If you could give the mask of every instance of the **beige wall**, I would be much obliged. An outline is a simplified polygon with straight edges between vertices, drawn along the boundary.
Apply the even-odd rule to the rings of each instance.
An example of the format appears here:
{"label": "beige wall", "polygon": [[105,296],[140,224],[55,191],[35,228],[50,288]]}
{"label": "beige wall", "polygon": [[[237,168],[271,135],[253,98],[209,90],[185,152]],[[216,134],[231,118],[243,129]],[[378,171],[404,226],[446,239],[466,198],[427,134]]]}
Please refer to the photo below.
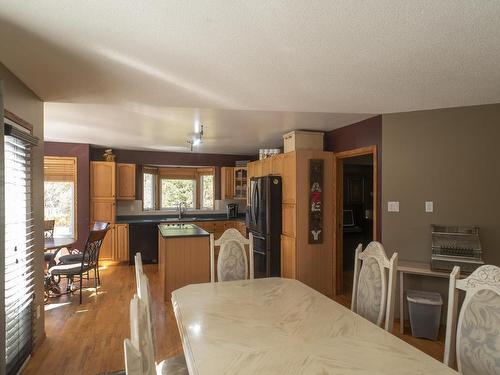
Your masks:
{"label": "beige wall", "polygon": [[[44,207],[43,203],[44,199],[43,194],[43,102],[21,81],[8,70],[4,65],[0,64],[0,80],[3,81],[3,107],[34,126],[33,134],[40,139],[39,146],[34,148],[33,159],[33,199],[35,216],[36,234],[36,252],[35,261],[36,267],[35,308],[34,313],[36,319],[36,310],[39,306],[40,314],[40,318],[35,320],[35,341],[44,336],[44,313],[43,276],[43,215]],[[3,158],[3,151],[0,156]]]}
{"label": "beige wall", "polygon": [[[480,235],[484,252],[484,260],[488,263],[500,265],[500,168],[497,162],[500,158],[500,104],[384,115],[382,123],[382,180],[383,218],[382,240],[389,252],[398,251],[402,260],[429,261],[431,253],[431,240],[430,225],[434,223],[443,224],[472,224],[480,226]],[[400,201],[400,213],[387,213],[387,201]],[[424,205],[425,200],[434,201],[434,213],[425,213]]]}

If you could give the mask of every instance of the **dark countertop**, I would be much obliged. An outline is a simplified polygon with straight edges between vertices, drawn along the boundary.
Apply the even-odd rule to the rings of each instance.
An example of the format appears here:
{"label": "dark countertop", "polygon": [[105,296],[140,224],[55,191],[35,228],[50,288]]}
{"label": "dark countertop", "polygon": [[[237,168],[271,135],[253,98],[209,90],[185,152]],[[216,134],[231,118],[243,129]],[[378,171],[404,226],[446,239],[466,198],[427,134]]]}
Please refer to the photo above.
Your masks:
{"label": "dark countertop", "polygon": [[161,234],[164,239],[172,238],[185,237],[206,237],[211,235],[206,231],[193,224],[185,224],[179,223],[181,224],[159,224],[158,227]]}
{"label": "dark countertop", "polygon": [[241,214],[236,218],[228,219],[226,214],[201,214],[199,215],[193,214],[191,215],[185,215],[182,219],[178,219],[177,215],[139,215],[117,216],[115,222],[118,224],[158,224],[164,222],[180,223],[185,222],[208,221],[245,221],[245,215]]}

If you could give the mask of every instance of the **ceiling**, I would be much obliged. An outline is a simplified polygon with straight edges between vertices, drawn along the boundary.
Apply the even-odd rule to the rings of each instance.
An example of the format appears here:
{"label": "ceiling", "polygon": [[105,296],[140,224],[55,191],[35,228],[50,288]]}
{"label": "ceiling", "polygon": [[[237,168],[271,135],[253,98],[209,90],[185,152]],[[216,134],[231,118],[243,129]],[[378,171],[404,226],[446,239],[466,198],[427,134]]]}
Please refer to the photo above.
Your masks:
{"label": "ceiling", "polygon": [[370,117],[374,114],[493,103],[500,103],[500,26],[500,1],[397,1],[305,1],[291,0],[217,1],[203,0],[135,1],[34,1],[2,0],[0,11],[0,60],[46,102],[45,112],[46,140],[81,142],[113,147],[186,151],[188,135],[200,121],[204,125],[206,140],[196,151],[224,153],[255,153],[258,147],[281,146],[281,133],[295,128],[329,130]]}

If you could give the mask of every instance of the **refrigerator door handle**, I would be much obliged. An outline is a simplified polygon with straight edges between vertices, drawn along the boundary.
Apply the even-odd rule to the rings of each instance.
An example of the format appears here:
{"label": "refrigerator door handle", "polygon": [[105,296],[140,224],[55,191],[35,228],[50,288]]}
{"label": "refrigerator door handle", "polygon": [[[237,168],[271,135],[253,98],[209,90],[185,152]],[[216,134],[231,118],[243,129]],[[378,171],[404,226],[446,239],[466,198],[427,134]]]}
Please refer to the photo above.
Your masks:
{"label": "refrigerator door handle", "polygon": [[262,239],[260,240],[264,240],[267,239],[263,236],[257,235],[252,233],[253,238]]}

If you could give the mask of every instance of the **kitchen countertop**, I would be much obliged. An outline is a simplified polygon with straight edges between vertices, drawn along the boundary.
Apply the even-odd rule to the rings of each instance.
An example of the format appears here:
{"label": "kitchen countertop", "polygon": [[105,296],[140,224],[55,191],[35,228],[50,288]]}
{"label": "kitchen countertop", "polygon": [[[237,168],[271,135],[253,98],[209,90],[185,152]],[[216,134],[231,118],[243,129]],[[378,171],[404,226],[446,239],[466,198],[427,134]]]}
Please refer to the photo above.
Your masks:
{"label": "kitchen countertop", "polygon": [[179,223],[181,224],[159,224],[158,227],[161,234],[164,239],[172,238],[185,237],[205,237],[210,235],[208,232],[193,224],[185,224]]}
{"label": "kitchen countertop", "polygon": [[183,222],[210,221],[245,221],[245,214],[240,215],[236,218],[229,219],[226,214],[205,214],[199,215],[193,214],[195,215],[187,215],[180,219],[175,215],[137,215],[117,216],[115,222],[118,224],[156,224],[164,222],[182,223]]}

